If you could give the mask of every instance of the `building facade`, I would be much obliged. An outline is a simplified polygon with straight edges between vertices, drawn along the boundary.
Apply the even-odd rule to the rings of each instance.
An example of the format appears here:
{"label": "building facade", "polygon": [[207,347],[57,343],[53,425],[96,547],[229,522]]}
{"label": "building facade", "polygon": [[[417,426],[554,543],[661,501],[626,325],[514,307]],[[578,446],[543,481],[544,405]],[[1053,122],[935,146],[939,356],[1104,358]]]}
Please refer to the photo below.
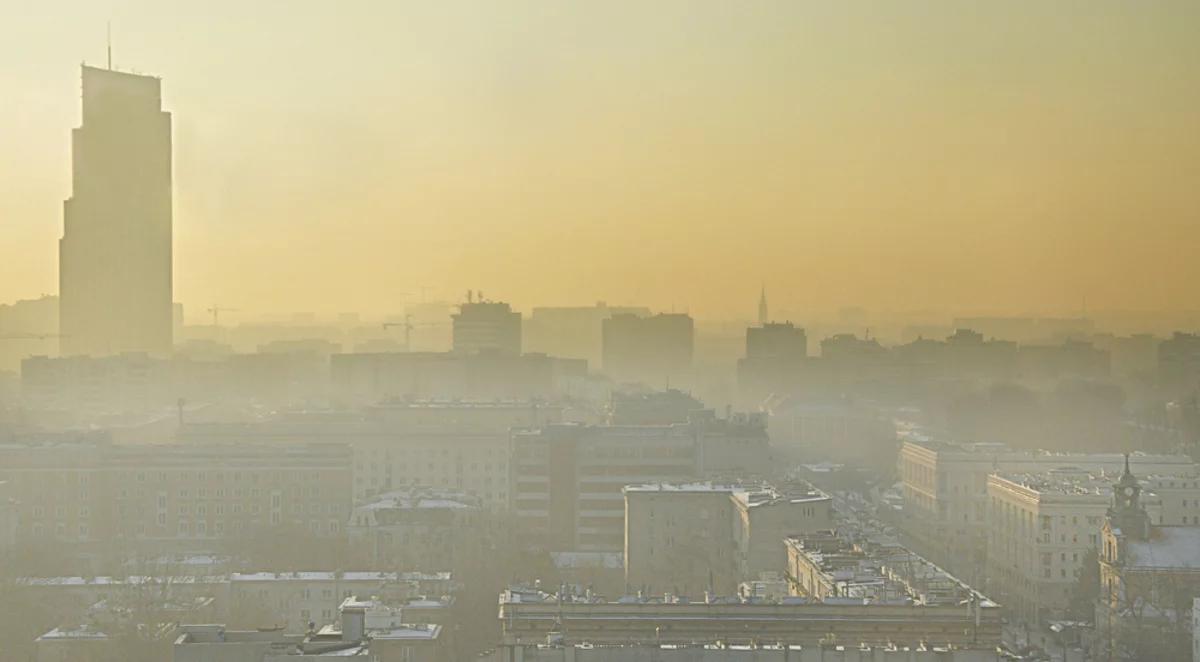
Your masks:
{"label": "building facade", "polygon": [[161,109],[161,79],[86,66],[82,67],[82,125],[72,133],[73,169],[72,197],[64,203],[64,228],[59,257],[61,347],[64,354],[104,355],[135,351],[167,356],[172,350],[173,326],[172,276],[172,172],[171,115]]}
{"label": "building facade", "polygon": [[705,413],[686,424],[627,426],[560,425],[512,432],[512,510],[520,527],[555,551],[620,551],[624,548],[625,506],[622,490],[627,485],[650,483],[676,483],[735,474],[746,475],[748,467],[765,467],[768,461],[768,442],[760,419],[716,419]]}
{"label": "building facade", "polygon": [[623,491],[625,498],[625,545],[626,587],[631,591],[699,596],[706,592],[732,596],[741,582],[759,579],[765,573],[778,574],[785,567],[787,556],[783,540],[788,536],[832,527],[832,498],[806,485],[780,489],[769,486],[742,486],[712,483],[653,484],[627,485]]}
{"label": "building facade", "polygon": [[645,317],[632,314],[615,314],[602,322],[602,367],[606,375],[618,382],[640,383],[656,388],[682,387],[691,384],[693,376],[694,327],[692,318],[687,314],[660,314]]}
{"label": "building facade", "polygon": [[916,607],[910,604],[871,604],[793,599],[776,602],[754,602],[732,598],[686,599],[675,597],[630,596],[618,601],[607,601],[594,596],[568,594],[556,595],[523,588],[509,588],[500,596],[500,617],[503,627],[501,646],[509,646],[522,642],[544,642],[552,632],[560,644],[588,643],[597,646],[647,642],[679,645],[717,641],[741,646],[768,643],[816,646],[833,640],[847,649],[869,646],[916,646],[922,644],[990,649],[993,655],[1000,642],[1001,628],[1000,611],[982,601],[970,611],[957,603]]}
{"label": "building facade", "polygon": [[454,353],[471,354],[491,352],[510,355],[519,355],[522,350],[521,337],[522,321],[520,313],[513,311],[507,302],[469,301],[460,306],[460,311],[452,316],[453,342]]}
{"label": "building facade", "polygon": [[1100,660],[1152,659],[1186,659],[1192,646],[1191,611],[1195,596],[1200,592],[1200,527],[1154,525],[1142,499],[1142,487],[1131,471],[1127,457],[1124,471],[1114,488],[1112,503],[1101,532],[1101,546],[1099,554],[1100,589],[1095,618],[1097,649],[1092,652]]}
{"label": "building facade", "polygon": [[[1089,552],[1099,549],[1101,530],[1113,498],[1114,478],[1103,478],[1080,472],[1058,470],[1039,474],[1021,473],[993,474],[988,477],[988,500],[987,591],[1009,610],[1029,622],[1037,623],[1047,619],[1070,620],[1067,610],[1072,590],[1087,563],[1094,561]],[[1158,521],[1163,510],[1162,498],[1152,494],[1142,501],[1152,517]],[[1200,497],[1200,489],[1188,494],[1189,500]],[[1193,477],[1178,481],[1192,484],[1197,480]],[[1164,484],[1172,482],[1163,477]]]}
{"label": "building facade", "polygon": [[157,445],[120,445],[101,440],[0,445],[0,479],[10,483],[12,496],[18,503],[17,545],[69,545],[100,548],[108,544],[130,549],[207,549],[228,541],[300,529],[318,537],[342,537],[351,506],[351,457],[348,447],[336,445],[305,445],[284,448],[260,445],[230,444],[203,446]]}
{"label": "building facade", "polygon": [[[914,431],[908,431],[900,452],[898,470],[904,496],[904,515],[902,526],[908,543],[918,552],[971,583],[981,584],[987,557],[988,495],[988,476],[995,472],[1019,472],[1038,473],[1067,468],[1073,471],[1112,476],[1119,474],[1125,460],[1119,453],[1082,454],[1016,450],[998,443],[956,443],[931,440]],[[1185,477],[1197,475],[1197,465],[1187,455],[1156,455],[1139,453],[1133,457],[1141,472]]]}

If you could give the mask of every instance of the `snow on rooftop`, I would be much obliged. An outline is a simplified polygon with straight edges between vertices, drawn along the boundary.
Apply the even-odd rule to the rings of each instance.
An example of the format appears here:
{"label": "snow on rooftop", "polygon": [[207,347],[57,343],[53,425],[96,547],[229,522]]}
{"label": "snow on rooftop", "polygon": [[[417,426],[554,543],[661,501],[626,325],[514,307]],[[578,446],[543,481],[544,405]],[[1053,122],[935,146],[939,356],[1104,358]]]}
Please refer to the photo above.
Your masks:
{"label": "snow on rooftop", "polygon": [[371,639],[386,640],[429,640],[436,639],[440,634],[441,626],[434,624],[404,624],[393,628],[373,629],[369,632]]}
{"label": "snow on rooftop", "polygon": [[1127,567],[1135,569],[1140,568],[1175,568],[1200,570],[1200,528],[1192,527],[1159,526],[1153,527],[1150,540],[1127,540],[1127,552],[1129,556]]}
{"label": "snow on rooftop", "polygon": [[55,628],[37,638],[37,641],[66,640],[76,641],[83,640],[90,640],[101,641],[109,639],[107,634],[91,628],[87,625],[81,625],[74,628]]}
{"label": "snow on rooftop", "polygon": [[739,488],[735,485],[706,482],[689,482],[687,483],[653,483],[633,485],[628,485],[623,488],[623,492],[670,492],[677,493],[696,492],[700,493],[719,492],[731,493]]}

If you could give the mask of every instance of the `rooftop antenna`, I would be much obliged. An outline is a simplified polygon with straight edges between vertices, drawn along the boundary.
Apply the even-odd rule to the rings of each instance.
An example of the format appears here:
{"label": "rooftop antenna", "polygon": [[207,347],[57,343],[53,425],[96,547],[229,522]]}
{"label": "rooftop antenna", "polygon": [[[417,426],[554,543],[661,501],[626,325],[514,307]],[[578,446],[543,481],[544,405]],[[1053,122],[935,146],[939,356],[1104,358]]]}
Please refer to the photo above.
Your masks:
{"label": "rooftop antenna", "polygon": [[111,26],[111,21],[106,22],[107,61],[107,69],[111,71],[112,69],[112,49]]}

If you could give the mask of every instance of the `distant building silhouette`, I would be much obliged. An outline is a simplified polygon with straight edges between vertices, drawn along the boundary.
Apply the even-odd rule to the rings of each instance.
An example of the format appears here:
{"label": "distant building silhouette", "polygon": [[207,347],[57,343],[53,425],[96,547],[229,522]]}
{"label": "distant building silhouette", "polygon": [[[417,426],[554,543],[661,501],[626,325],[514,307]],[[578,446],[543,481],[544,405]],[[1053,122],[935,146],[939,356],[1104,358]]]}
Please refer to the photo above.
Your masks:
{"label": "distant building silhouette", "polygon": [[691,379],[694,344],[694,320],[687,314],[659,314],[644,318],[633,314],[616,314],[602,322],[602,361],[604,373],[619,382],[640,382],[656,388],[688,385]]}
{"label": "distant building silhouette", "polygon": [[99,355],[139,352],[162,355],[171,352],[173,328],[172,274],[172,171],[171,116],[161,109],[161,81],[157,78],[82,66],[82,125],[73,131],[73,196],[64,203],[64,233],[60,243],[60,324],[63,353]]}
{"label": "distant building silhouette", "polygon": [[804,329],[795,327],[792,323],[773,323],[767,322],[758,327],[746,328],[745,356],[738,361],[738,375],[739,396],[746,402],[760,402],[772,393],[790,394],[798,388],[802,370],[807,359],[807,336]]}
{"label": "distant building silhouette", "polygon": [[617,314],[632,314],[643,317],[652,315],[648,307],[610,306],[601,301],[592,306],[568,307],[535,307],[523,325],[524,351],[544,353],[556,357],[586,359],[593,367],[601,364],[602,332],[603,321]]}
{"label": "distant building silhouette", "polygon": [[513,311],[508,303],[479,300],[462,304],[459,313],[453,315],[453,352],[471,354],[482,352],[495,352],[518,356],[521,352],[521,336],[522,322],[520,313]]}
{"label": "distant building silhouette", "polygon": [[761,291],[758,307],[758,321],[760,326],[765,326],[770,321],[768,305],[764,287]]}

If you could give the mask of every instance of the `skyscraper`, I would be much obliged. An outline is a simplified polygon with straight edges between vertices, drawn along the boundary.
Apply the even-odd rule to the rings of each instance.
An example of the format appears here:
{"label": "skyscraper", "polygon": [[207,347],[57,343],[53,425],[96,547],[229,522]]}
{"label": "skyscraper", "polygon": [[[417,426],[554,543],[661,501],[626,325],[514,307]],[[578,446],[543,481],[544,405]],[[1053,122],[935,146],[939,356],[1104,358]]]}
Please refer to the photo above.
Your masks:
{"label": "skyscraper", "polygon": [[453,329],[453,351],[466,354],[473,354],[481,352],[496,352],[511,355],[519,355],[521,351],[522,318],[520,313],[513,311],[508,303],[481,300],[461,304],[459,313],[452,315]]}
{"label": "skyscraper", "polygon": [[161,82],[159,78],[82,66],[82,123],[72,134],[73,164],[73,192],[64,205],[64,233],[60,243],[60,325],[63,353],[101,355],[127,352],[170,353],[172,345],[172,154],[170,114],[161,110]]}

